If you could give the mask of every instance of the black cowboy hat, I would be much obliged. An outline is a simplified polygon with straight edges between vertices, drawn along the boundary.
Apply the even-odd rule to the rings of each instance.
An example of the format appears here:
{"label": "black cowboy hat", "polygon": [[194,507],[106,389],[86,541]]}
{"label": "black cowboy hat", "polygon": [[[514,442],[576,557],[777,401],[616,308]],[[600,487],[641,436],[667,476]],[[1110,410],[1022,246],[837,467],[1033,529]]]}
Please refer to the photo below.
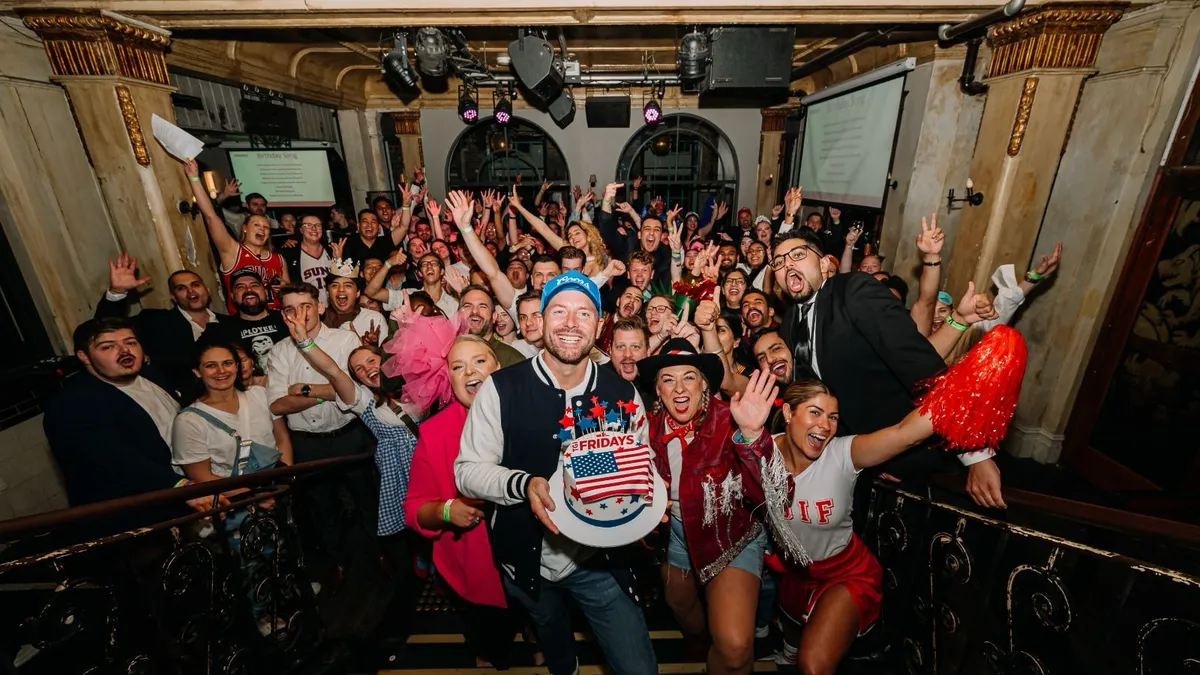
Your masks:
{"label": "black cowboy hat", "polygon": [[715,354],[698,352],[690,342],[683,338],[673,338],[664,344],[656,355],[647,357],[638,361],[638,388],[644,391],[655,391],[657,374],[661,369],[674,366],[687,365],[696,367],[709,383],[710,393],[717,393],[724,376],[724,366],[720,356]]}

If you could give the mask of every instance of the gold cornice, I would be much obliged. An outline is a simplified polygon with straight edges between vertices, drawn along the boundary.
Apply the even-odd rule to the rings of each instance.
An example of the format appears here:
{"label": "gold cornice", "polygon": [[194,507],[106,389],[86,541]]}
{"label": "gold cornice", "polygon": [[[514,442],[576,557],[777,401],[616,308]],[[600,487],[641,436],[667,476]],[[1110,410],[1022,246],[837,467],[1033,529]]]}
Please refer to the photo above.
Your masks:
{"label": "gold cornice", "polygon": [[762,121],[761,124],[761,132],[782,132],[785,127],[785,122],[788,114],[792,112],[793,108],[766,108],[761,110]]}
{"label": "gold cornice", "polygon": [[420,121],[421,114],[419,110],[399,110],[389,113],[395,125],[395,131],[397,135],[414,136],[421,136]]}
{"label": "gold cornice", "polygon": [[89,12],[62,12],[58,13],[34,13],[22,15],[23,22],[41,38],[55,75],[93,75],[120,76],[161,84],[169,84],[165,60],[165,50],[170,41],[168,34],[123,22],[111,15]]}
{"label": "gold cornice", "polygon": [[124,85],[117,85],[115,88],[121,113],[136,161],[142,166],[150,166],[150,157],[140,125],[136,107],[130,89]]}
{"label": "gold cornice", "polygon": [[1015,157],[1020,151],[1028,124],[1032,107],[1038,84],[1038,77],[1026,77],[1014,121],[1007,150],[1008,156]]}
{"label": "gold cornice", "polygon": [[1114,3],[1091,5],[1044,5],[1012,20],[993,27],[989,30],[988,39],[993,51],[987,77],[995,77],[1035,68],[1089,68],[1094,64],[1101,39],[1110,26],[1120,18],[1129,3]]}

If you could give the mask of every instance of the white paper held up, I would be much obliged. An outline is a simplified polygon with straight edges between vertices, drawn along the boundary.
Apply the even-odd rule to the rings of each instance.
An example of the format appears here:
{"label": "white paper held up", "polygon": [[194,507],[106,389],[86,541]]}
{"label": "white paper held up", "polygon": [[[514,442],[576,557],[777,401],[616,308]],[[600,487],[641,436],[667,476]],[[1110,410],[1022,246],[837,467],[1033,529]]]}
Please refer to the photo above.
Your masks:
{"label": "white paper held up", "polygon": [[168,153],[181,160],[194,159],[202,150],[204,146],[203,142],[177,126],[167,121],[154,113],[151,122],[152,131],[154,136]]}

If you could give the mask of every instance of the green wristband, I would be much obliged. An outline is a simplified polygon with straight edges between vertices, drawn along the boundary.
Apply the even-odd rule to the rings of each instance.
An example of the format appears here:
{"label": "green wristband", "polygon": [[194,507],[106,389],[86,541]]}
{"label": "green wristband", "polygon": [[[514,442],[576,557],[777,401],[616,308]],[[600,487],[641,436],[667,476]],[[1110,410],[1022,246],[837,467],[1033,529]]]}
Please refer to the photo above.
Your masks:
{"label": "green wristband", "polygon": [[949,325],[955,329],[959,331],[966,331],[969,327],[968,325],[961,323],[957,321],[951,316],[947,316],[945,322]]}
{"label": "green wristband", "polygon": [[200,182],[200,178],[197,176],[188,176],[188,180],[191,182]]}
{"label": "green wristband", "polygon": [[1040,274],[1034,270],[1030,270],[1026,273],[1028,277],[1035,281],[1042,281],[1045,277],[1044,275]]}
{"label": "green wristband", "polygon": [[450,510],[454,499],[449,499],[444,503],[442,511],[442,518],[445,523],[450,523]]}
{"label": "green wristband", "polygon": [[324,399],[320,398],[321,397],[316,397],[315,400],[317,405],[323,404],[325,402]]}

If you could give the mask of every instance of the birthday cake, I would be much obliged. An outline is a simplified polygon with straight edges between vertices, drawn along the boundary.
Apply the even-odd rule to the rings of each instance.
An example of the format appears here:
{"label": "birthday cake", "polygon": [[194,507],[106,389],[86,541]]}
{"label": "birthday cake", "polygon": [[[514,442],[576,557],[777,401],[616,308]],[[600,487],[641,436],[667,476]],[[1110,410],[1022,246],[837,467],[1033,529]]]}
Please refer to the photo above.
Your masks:
{"label": "birthday cake", "polygon": [[618,431],[595,431],[581,436],[569,442],[564,453],[562,467],[564,499],[569,510],[580,520],[597,527],[614,527],[630,522],[653,503],[654,476],[652,470],[652,451],[646,444],[637,442],[635,434]]}

